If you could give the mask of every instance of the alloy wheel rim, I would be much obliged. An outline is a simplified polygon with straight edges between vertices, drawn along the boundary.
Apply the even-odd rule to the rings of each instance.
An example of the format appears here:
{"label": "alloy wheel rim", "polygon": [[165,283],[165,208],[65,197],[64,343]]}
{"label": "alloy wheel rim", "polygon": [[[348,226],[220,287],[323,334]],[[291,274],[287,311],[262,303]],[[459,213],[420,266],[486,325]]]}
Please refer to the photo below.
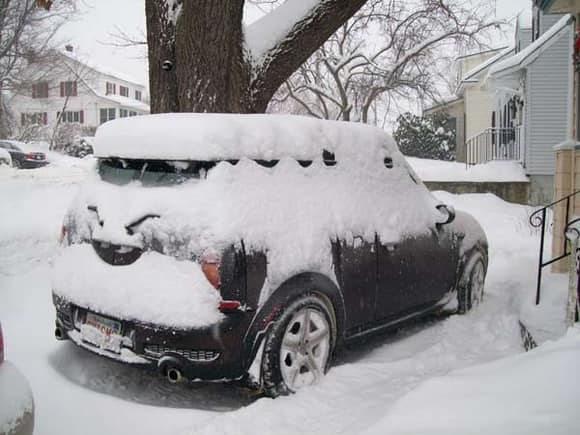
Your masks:
{"label": "alloy wheel rim", "polygon": [[317,383],[324,374],[328,359],[330,347],[330,328],[326,317],[317,309],[307,307],[295,312],[285,331],[282,341],[280,355],[281,374],[285,383],[294,392],[302,387]]}
{"label": "alloy wheel rim", "polygon": [[484,282],[485,276],[483,264],[479,260],[476,264],[472,274],[471,291],[471,306],[473,307],[477,305],[481,302],[483,298]]}

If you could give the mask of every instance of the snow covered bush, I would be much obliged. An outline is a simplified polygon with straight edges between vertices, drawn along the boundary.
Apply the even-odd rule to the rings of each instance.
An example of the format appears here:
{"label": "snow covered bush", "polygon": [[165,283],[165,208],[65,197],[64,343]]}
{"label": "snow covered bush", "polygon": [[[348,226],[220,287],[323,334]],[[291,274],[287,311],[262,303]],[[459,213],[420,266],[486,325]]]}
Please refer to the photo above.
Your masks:
{"label": "snow covered bush", "polygon": [[455,159],[456,137],[455,130],[450,127],[450,117],[445,113],[439,113],[429,117],[423,117],[407,112],[399,116],[397,127],[393,135],[398,144],[401,151],[405,156],[451,161]]}

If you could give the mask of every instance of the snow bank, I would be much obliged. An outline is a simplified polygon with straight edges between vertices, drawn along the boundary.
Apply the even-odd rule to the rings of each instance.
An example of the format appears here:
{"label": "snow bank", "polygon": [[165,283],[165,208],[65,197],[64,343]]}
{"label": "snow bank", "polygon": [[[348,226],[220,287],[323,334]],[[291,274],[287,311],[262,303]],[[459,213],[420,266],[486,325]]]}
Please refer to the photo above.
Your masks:
{"label": "snow bank", "polygon": [[284,115],[195,114],[183,113],[173,113],[124,118],[104,123],[97,131],[94,144],[95,157],[158,158],[169,160],[211,160],[248,158],[253,159],[279,159],[285,157],[308,160],[320,159],[324,149],[335,153],[337,160],[354,159],[383,159],[386,153],[394,153],[398,150],[393,139],[380,129],[362,124],[319,120],[307,117]]}
{"label": "snow bank", "polygon": [[54,262],[53,273],[53,286],[55,293],[74,303],[94,311],[126,319],[131,319],[162,326],[168,326],[180,328],[192,328],[209,325],[218,322],[222,317],[218,310],[219,294],[209,283],[197,263],[179,260],[153,252],[144,253],[138,261],[128,266],[111,266],[101,260],[89,244],[77,244],[63,249]]}
{"label": "snow bank", "polygon": [[27,381],[13,365],[9,361],[5,361],[0,366],[0,434],[9,434],[14,429],[18,421],[27,413],[32,412],[33,408],[33,396]]}
{"label": "snow bank", "polygon": [[404,397],[391,408],[382,420],[364,433],[368,435],[375,434],[481,434],[500,433],[505,435],[552,434],[572,434],[578,432],[577,408],[580,401],[580,376],[577,368],[580,357],[580,328],[571,329],[566,337],[556,342],[546,344],[528,353],[518,355],[476,367],[454,372],[446,376],[428,381]]}
{"label": "snow bank", "polygon": [[513,161],[495,161],[484,164],[467,167],[465,163],[453,162],[407,157],[406,160],[423,181],[446,181],[469,182],[528,182],[529,180],[521,164]]}

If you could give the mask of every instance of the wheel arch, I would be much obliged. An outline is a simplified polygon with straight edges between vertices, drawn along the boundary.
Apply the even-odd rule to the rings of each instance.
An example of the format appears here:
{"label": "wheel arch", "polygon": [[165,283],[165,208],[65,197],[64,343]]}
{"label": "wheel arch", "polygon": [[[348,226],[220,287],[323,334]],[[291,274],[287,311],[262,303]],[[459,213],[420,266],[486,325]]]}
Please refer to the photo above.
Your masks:
{"label": "wheel arch", "polygon": [[333,349],[341,342],[344,329],[345,311],[344,301],[341,290],[328,276],[314,272],[303,272],[287,280],[274,291],[256,313],[244,337],[244,351],[243,366],[244,370],[248,370],[273,323],[280,317],[286,307],[294,301],[306,295],[316,295],[325,303],[333,317],[334,340]]}

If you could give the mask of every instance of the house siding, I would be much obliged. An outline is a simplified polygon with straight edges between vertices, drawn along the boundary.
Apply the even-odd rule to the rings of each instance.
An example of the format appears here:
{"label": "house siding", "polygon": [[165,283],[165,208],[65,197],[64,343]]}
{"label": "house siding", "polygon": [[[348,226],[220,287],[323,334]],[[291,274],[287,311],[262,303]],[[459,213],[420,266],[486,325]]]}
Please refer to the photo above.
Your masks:
{"label": "house siding", "polygon": [[[555,159],[553,147],[568,138],[568,115],[570,92],[570,85],[572,78],[570,73],[572,29],[570,25],[564,32],[566,33],[528,67],[526,88],[527,96],[528,133],[526,137],[527,172],[531,175],[553,175],[555,168]],[[543,17],[542,26],[554,20],[553,16],[548,15]]]}
{"label": "house siding", "polygon": [[477,87],[468,87],[464,93],[466,117],[466,135],[466,141],[482,132],[491,126],[492,97],[486,89],[480,89],[478,85]]}

